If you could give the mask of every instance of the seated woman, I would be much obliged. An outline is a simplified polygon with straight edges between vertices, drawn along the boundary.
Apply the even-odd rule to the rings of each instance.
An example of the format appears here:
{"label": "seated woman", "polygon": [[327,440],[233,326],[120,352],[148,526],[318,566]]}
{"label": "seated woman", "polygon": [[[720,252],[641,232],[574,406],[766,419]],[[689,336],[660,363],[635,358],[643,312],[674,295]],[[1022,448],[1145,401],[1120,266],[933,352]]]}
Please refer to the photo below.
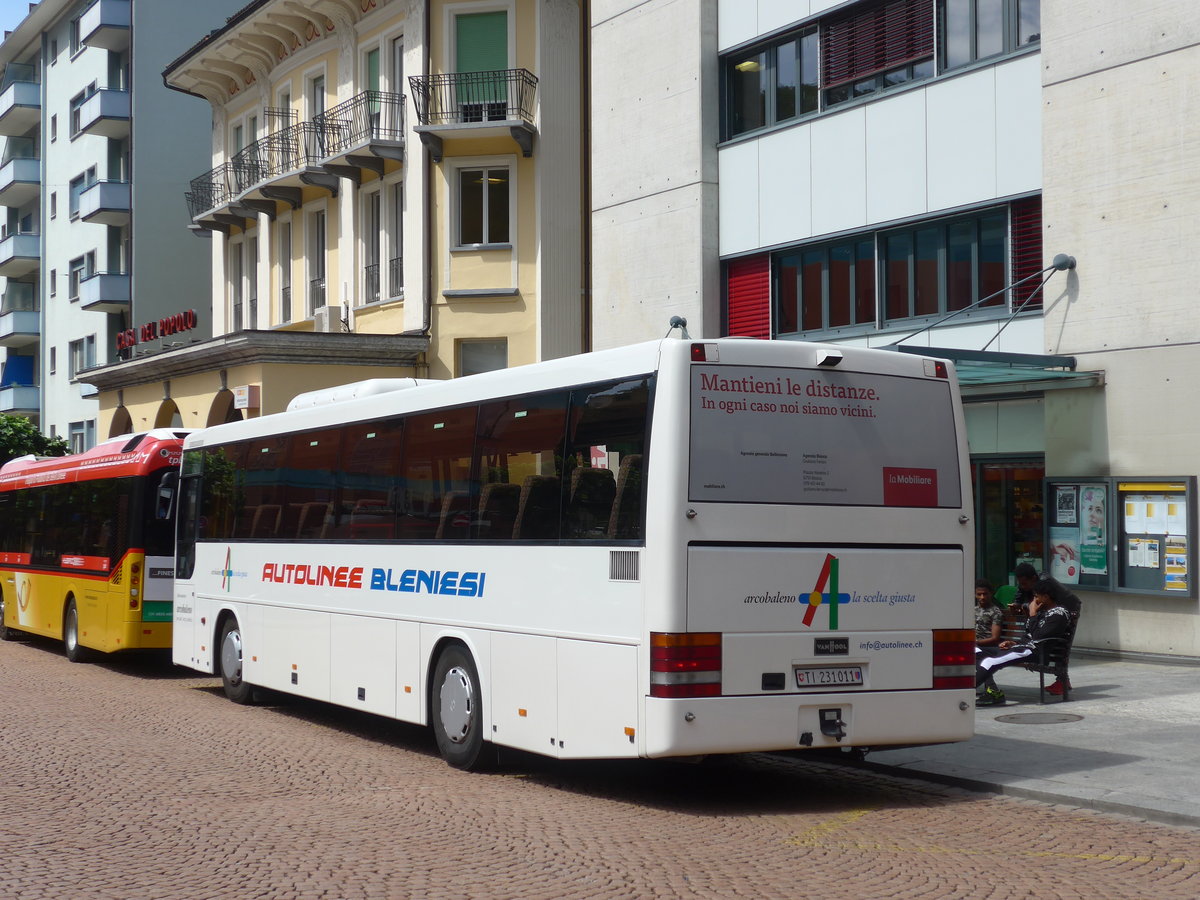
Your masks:
{"label": "seated woman", "polygon": [[1062,603],[1063,588],[1053,579],[1045,577],[1038,580],[1033,587],[1024,637],[1018,642],[1003,639],[995,646],[976,647],[976,686],[985,688],[976,701],[978,707],[1004,704],[1004,695],[994,683],[993,673],[1004,667],[1017,663],[1031,655],[1036,645],[1046,640],[1064,635],[1070,630],[1071,615]]}

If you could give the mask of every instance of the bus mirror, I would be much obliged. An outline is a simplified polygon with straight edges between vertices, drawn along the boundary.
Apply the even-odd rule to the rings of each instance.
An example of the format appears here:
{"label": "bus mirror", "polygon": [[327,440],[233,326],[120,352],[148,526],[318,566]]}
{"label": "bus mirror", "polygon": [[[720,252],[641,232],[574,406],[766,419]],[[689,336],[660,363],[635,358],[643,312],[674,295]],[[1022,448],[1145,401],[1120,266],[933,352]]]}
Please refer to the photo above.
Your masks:
{"label": "bus mirror", "polygon": [[178,479],[178,472],[170,471],[165,473],[159,485],[156,505],[155,518],[159,520],[170,520],[174,513],[174,504]]}

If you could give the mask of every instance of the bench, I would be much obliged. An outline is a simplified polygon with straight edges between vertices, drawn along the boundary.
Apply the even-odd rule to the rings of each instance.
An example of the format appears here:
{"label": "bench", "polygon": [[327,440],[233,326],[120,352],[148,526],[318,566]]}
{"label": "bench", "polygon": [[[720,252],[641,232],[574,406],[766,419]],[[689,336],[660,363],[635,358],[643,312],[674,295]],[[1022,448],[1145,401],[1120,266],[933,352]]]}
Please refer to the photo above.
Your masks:
{"label": "bench", "polygon": [[[1052,675],[1063,684],[1062,702],[1070,700],[1068,670],[1070,653],[1079,620],[1080,610],[1070,610],[1070,626],[1065,635],[1044,640],[1034,647],[1032,655],[1018,664],[1027,670],[1039,674],[1039,703],[1046,703],[1046,675]],[[1027,615],[1011,607],[1005,610],[1002,626],[1001,640],[1009,640],[1019,643],[1024,640]]]}

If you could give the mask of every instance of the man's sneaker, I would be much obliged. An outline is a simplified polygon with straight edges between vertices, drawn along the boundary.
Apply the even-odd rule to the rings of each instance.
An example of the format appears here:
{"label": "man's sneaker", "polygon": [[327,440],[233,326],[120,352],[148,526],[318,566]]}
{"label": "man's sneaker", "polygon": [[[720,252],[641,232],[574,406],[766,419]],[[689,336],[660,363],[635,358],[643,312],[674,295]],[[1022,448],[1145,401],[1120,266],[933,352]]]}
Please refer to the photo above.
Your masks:
{"label": "man's sneaker", "polygon": [[988,688],[982,693],[976,696],[976,707],[987,707],[1005,704],[1005,695],[1003,691],[993,688]]}
{"label": "man's sneaker", "polygon": [[1063,695],[1064,691],[1068,691],[1072,689],[1069,679],[1066,680],[1060,679],[1045,689],[1047,693],[1057,696]]}

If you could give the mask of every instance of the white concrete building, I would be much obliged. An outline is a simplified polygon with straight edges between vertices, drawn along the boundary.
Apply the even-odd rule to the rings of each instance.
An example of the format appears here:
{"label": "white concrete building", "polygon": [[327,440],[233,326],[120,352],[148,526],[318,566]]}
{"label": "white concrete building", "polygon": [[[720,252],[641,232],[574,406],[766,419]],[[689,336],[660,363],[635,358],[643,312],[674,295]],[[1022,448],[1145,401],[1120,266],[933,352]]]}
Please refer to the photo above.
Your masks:
{"label": "white concrete building", "polygon": [[1200,9],[1182,0],[1163,0],[1139,6],[1022,0],[712,0],[686,3],[613,1],[592,5],[592,246],[596,346],[662,335],[672,315],[686,316],[692,335],[728,334],[935,349],[957,361],[964,389],[976,498],[977,574],[1003,584],[1022,560],[1072,585],[1085,601],[1078,645],[1122,651],[1200,656],[1200,613],[1197,608],[1197,472],[1193,384],[1200,361],[1192,299],[1200,265],[1192,251],[1200,186],[1193,159],[1200,139],[1189,88],[1200,71]]}
{"label": "white concrete building", "polygon": [[94,389],[77,378],[80,372],[132,352],[118,349],[118,336],[182,308],[196,311],[195,337],[210,334],[208,310],[209,248],[186,232],[187,212],[179,198],[188,159],[200,167],[208,157],[209,120],[200,106],[188,107],[162,84],[161,71],[195,33],[212,29],[237,7],[237,0],[96,0],[92,3],[42,0],[0,46],[0,66],[4,70],[0,104],[0,133],[6,141],[0,176],[0,204],[6,207],[0,251],[0,274],[6,278],[0,332],[6,358],[0,385],[0,411],[22,414],[36,421],[44,432],[66,437],[76,450],[96,442],[98,407]]}

